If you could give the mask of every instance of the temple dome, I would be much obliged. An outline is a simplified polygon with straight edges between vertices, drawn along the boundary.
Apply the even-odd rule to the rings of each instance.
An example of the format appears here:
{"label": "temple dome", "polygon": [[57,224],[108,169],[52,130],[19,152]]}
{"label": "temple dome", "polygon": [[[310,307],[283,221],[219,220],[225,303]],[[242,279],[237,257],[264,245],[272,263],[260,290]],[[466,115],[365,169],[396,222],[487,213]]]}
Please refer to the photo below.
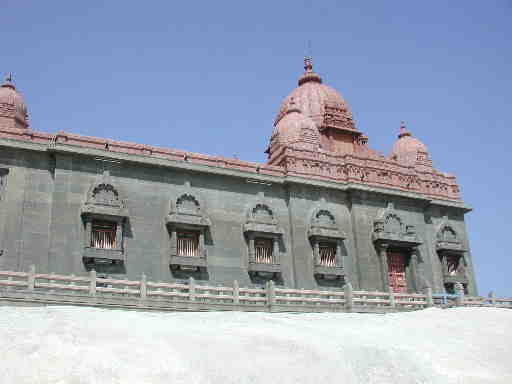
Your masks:
{"label": "temple dome", "polygon": [[4,116],[7,117],[14,117],[16,124],[22,128],[28,128],[28,113],[26,105],[21,95],[17,92],[12,80],[11,74],[5,79],[5,81],[0,87],[0,106],[7,106],[8,108],[6,111],[5,107],[0,109],[0,113],[4,114],[9,112],[7,111],[13,110],[15,116]]}
{"label": "temple dome", "polygon": [[312,119],[319,130],[323,128],[327,109],[335,113],[337,118],[343,122],[347,129],[355,130],[353,122],[352,114],[342,96],[333,88],[322,83],[321,77],[313,71],[311,58],[305,58],[304,73],[298,80],[298,87],[293,90],[282,102],[274,123],[275,126],[287,113],[290,107],[290,102],[293,98],[296,107],[300,109],[304,115]]}
{"label": "temple dome", "polygon": [[391,158],[399,162],[411,165],[417,162],[417,161],[428,160],[428,151],[426,145],[422,143],[419,139],[412,137],[411,133],[407,131],[403,121],[400,128],[400,133],[397,140],[392,147]]}
{"label": "temple dome", "polygon": [[311,147],[311,149],[318,149],[320,143],[318,130],[312,119],[302,113],[302,112],[296,105],[293,98],[291,98],[285,115],[275,124],[271,140],[271,147],[280,144],[290,145],[299,143],[303,147]]}

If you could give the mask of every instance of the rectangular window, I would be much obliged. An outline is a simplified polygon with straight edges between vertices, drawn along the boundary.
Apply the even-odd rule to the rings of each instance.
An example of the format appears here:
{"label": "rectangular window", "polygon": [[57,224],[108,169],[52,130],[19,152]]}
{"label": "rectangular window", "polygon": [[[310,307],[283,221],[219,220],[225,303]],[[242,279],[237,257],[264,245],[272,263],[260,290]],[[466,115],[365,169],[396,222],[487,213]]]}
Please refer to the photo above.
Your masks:
{"label": "rectangular window", "polygon": [[117,224],[113,222],[101,221],[93,220],[92,225],[91,242],[90,246],[95,248],[108,249],[116,249],[117,247],[116,238]]}
{"label": "rectangular window", "polygon": [[199,234],[196,232],[177,232],[177,256],[199,256]]}
{"label": "rectangular window", "polygon": [[320,266],[331,267],[336,267],[336,246],[334,243],[324,242],[319,242],[319,260]]}
{"label": "rectangular window", "polygon": [[272,264],[273,262],[273,243],[272,239],[258,238],[254,239],[255,255],[255,263]]}

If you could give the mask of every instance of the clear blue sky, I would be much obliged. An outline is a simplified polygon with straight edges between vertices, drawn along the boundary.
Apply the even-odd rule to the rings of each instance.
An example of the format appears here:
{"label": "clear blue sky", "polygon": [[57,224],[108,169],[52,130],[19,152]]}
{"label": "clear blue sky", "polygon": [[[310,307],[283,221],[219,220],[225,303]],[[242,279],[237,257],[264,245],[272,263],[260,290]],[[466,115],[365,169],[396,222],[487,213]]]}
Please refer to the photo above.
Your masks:
{"label": "clear blue sky", "polygon": [[370,146],[387,154],[396,138],[400,120],[405,120],[411,132],[427,144],[436,169],[457,174],[465,202],[475,210],[466,216],[480,293],[485,294],[493,288],[500,296],[512,296],[510,236],[512,232],[510,141],[512,137],[511,97],[512,39],[512,1],[250,1],[52,1],[2,0],[0,6],[0,72],[14,71],[17,86],[27,100],[33,129],[52,132],[59,130],[230,157],[236,155],[243,160],[262,161],[275,114],[281,101],[295,87],[310,40],[316,69],[327,83],[340,91],[351,107],[359,129],[368,135]]}

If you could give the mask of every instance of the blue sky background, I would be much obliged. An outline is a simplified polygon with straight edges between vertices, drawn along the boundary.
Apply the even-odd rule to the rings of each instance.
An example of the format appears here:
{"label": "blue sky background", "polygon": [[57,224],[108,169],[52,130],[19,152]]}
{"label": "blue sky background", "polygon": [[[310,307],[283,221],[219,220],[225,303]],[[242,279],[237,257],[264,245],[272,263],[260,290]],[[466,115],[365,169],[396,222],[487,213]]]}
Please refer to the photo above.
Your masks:
{"label": "blue sky background", "polygon": [[358,128],[369,136],[369,146],[388,154],[397,134],[400,120],[405,120],[410,131],[427,145],[436,168],[457,175],[465,202],[475,210],[466,216],[480,293],[494,289],[500,296],[512,296],[510,238],[512,230],[510,141],[512,137],[511,99],[512,37],[512,1],[272,1],[89,1],[85,2],[2,0],[0,4],[0,72],[13,71],[18,89],[23,93],[29,108],[32,129],[53,132],[59,130],[218,155],[262,162],[273,120],[282,99],[295,87],[310,40],[315,69],[326,83],[340,91],[350,105]]}

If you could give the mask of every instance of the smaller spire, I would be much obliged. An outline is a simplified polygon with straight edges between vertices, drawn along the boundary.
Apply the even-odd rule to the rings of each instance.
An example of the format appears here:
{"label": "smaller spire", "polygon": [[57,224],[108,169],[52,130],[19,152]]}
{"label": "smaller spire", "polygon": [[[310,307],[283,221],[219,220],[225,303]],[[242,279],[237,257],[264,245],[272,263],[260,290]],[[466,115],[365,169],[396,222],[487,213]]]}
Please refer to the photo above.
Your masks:
{"label": "smaller spire", "polygon": [[10,72],[6,74],[5,81],[2,85],[2,87],[7,87],[13,89],[15,89],[15,87],[12,81],[12,72]]}
{"label": "smaller spire", "polygon": [[400,132],[398,136],[400,138],[404,137],[405,136],[411,136],[411,133],[407,131],[406,126],[404,121],[401,121],[400,128]]}

